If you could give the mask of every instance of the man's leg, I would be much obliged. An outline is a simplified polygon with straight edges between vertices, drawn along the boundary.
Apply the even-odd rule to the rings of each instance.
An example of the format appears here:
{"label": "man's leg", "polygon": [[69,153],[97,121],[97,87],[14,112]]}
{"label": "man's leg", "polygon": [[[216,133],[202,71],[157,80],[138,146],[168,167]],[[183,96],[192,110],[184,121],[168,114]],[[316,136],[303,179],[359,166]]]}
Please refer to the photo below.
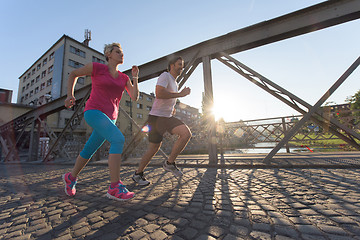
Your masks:
{"label": "man's leg", "polygon": [[145,167],[146,168],[150,161],[153,157],[158,151],[160,149],[161,143],[152,143],[150,141],[146,152],[143,156],[140,163],[139,162],[139,166],[136,172],[136,173],[140,173],[144,171]]}
{"label": "man's leg", "polygon": [[173,129],[171,133],[179,136],[178,140],[174,143],[172,150],[169,156],[168,161],[170,163],[174,163],[177,157],[183,150],[187,144],[191,137],[191,132],[187,125],[183,124],[173,128]]}

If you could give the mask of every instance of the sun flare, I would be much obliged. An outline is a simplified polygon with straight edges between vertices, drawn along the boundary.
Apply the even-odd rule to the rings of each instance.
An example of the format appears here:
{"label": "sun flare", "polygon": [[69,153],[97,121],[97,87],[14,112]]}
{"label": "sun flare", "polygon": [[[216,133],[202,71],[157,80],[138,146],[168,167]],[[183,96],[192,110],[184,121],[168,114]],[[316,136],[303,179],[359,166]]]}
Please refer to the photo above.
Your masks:
{"label": "sun flare", "polygon": [[214,114],[216,122],[217,120],[223,119],[228,122],[231,121],[236,121],[236,115],[234,112],[234,106],[229,105],[229,103],[224,102],[220,101],[216,101],[213,106],[212,109],[212,113]]}

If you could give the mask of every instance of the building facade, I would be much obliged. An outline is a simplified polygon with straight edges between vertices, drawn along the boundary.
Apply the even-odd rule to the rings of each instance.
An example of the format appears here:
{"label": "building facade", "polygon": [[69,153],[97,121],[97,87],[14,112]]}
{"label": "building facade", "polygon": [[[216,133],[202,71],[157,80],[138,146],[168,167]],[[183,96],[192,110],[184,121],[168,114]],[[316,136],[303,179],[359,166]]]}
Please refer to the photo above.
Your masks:
{"label": "building facade", "polygon": [[4,89],[0,89],[0,103],[11,103],[12,97],[12,95],[13,91],[11,90]]}

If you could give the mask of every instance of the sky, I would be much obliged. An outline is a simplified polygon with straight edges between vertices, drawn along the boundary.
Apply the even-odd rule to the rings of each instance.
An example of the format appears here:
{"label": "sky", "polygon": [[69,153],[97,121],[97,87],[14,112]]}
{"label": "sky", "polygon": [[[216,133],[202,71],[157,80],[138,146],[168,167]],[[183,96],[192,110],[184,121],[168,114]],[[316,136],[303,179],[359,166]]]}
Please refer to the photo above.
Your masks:
{"label": "sky", "polygon": [[[145,0],[99,1],[92,0],[82,1],[14,0],[3,1],[0,11],[0,49],[1,53],[0,64],[0,88],[13,90],[12,102],[16,103],[17,97],[19,77],[46,51],[60,38],[65,34],[81,42],[83,41],[85,28],[91,30],[92,36],[90,47],[102,52],[105,43],[120,42],[124,51],[124,64],[118,67],[120,71],[128,70],[133,65],[140,65],[202,42],[257,23],[271,19],[322,2],[314,0],[227,0],[223,1],[207,0],[188,1]],[[310,104],[314,105],[355,60],[359,57],[360,27],[360,19],[245,51],[231,56]],[[217,118],[222,117],[227,121],[234,121],[297,115],[299,113],[268,93],[261,89],[218,61],[212,60],[212,68],[215,114]],[[178,100],[201,110],[202,93],[204,88],[202,68],[201,63],[187,81],[185,85],[191,88],[191,94]],[[326,102],[341,104],[360,89],[360,69],[356,69],[352,74]],[[147,93],[154,92],[156,78],[138,84],[141,91]]]}

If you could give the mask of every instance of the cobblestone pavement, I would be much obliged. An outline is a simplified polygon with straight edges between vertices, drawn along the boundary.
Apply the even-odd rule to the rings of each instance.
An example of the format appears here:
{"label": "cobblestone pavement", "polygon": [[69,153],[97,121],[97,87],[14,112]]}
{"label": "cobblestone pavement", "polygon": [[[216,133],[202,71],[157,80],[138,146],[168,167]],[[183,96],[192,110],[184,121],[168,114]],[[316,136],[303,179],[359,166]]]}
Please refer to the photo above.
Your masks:
{"label": "cobblestone pavement", "polygon": [[71,165],[0,164],[0,239],[194,239],[198,240],[209,239],[317,239],[360,239],[360,169],[247,169],[183,168],[184,176],[180,182],[158,167],[151,166],[147,170],[147,177],[153,183],[145,187],[140,187],[134,184],[131,179],[135,166],[122,166],[121,177],[128,188],[136,193],[135,199],[128,202],[118,202],[105,197],[109,182],[107,165],[86,166],[79,179],[76,196],[71,198],[65,195],[61,175],[71,169]]}

